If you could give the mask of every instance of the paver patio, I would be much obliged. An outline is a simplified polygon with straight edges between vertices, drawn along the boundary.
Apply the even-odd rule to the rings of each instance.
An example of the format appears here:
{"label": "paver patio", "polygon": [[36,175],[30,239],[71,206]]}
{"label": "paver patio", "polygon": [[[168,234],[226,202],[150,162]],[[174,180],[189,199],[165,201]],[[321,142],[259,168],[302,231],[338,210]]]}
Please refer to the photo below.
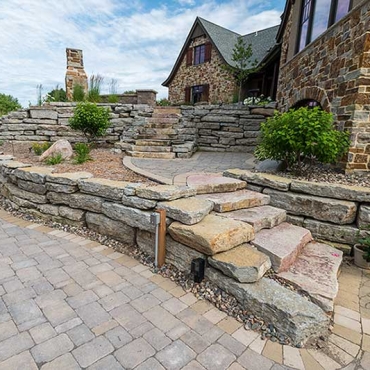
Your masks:
{"label": "paver patio", "polygon": [[333,333],[328,340],[331,357],[320,351],[292,348],[269,341],[262,341],[258,333],[246,330],[235,319],[226,316],[211,305],[184,291],[169,280],[154,274],[147,267],[128,257],[100,244],[66,232],[52,229],[16,218],[0,209],[0,370],[25,369],[140,369],[204,369],[213,370],[224,369],[275,370],[287,368],[308,369],[335,369],[344,368],[338,361],[349,365],[345,369],[370,369],[370,274],[350,266],[343,266],[340,278],[340,291],[335,308]]}

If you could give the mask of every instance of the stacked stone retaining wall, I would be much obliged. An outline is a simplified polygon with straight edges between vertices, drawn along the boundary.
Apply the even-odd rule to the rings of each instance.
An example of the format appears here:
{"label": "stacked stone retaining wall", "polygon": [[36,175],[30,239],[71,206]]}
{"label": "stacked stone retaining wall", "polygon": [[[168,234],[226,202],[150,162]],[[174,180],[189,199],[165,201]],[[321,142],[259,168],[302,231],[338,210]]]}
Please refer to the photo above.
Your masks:
{"label": "stacked stone retaining wall", "polygon": [[315,239],[336,243],[339,248],[349,251],[349,247],[355,244],[363,230],[370,227],[370,188],[366,187],[352,186],[328,183],[319,183],[296,180],[269,174],[255,173],[248,171],[226,171],[225,175],[239,178],[246,181],[250,190],[261,192],[270,196],[270,205],[287,210],[287,221],[310,230]]}

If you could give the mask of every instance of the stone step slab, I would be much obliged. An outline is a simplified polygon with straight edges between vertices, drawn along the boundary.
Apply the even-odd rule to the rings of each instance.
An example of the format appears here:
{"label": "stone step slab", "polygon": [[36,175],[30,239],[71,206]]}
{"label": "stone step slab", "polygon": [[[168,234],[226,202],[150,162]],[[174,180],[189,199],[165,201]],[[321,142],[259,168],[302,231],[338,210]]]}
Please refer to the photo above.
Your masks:
{"label": "stone step slab", "polygon": [[171,145],[171,141],[169,140],[136,140],[135,143],[135,145],[140,146],[169,146]]}
{"label": "stone step slab", "polygon": [[135,136],[135,139],[138,140],[142,140],[159,141],[157,140],[166,141],[171,141],[177,135],[167,135],[163,134],[159,135],[160,134],[153,135],[145,133],[146,134],[139,134]]}
{"label": "stone step slab", "polygon": [[266,322],[272,322],[279,332],[288,336],[292,341],[293,345],[300,345],[313,336],[317,337],[323,334],[326,334],[330,319],[320,307],[293,291],[287,289],[273,280],[264,277],[255,283],[240,283],[226,276],[216,269],[210,267],[206,269],[206,277],[221,289],[232,295],[243,305],[244,309],[252,312],[259,317],[263,318]]}
{"label": "stone step slab", "polygon": [[287,271],[294,262],[304,246],[312,240],[312,236],[310,231],[301,227],[289,224],[285,222],[271,229],[264,229],[256,233],[255,239],[251,243],[258,248],[257,249],[266,254],[270,257],[273,269],[277,272]]}
{"label": "stone step slab", "polygon": [[290,187],[292,180],[287,178],[271,174],[261,173],[257,173],[249,171],[245,171],[241,176],[241,179],[253,184],[270,187],[271,188],[282,191],[288,191]]}
{"label": "stone step slab", "polygon": [[191,175],[187,177],[187,185],[195,189],[196,189],[197,194],[222,193],[225,192],[233,192],[237,190],[244,189],[246,186],[246,182],[236,179],[229,178],[216,174],[208,173],[199,174]]}
{"label": "stone step slab", "polygon": [[33,182],[39,184],[44,184],[46,181],[46,176],[51,174],[52,173],[54,169],[53,168],[45,167],[40,167],[34,166],[36,167],[30,167],[19,169],[14,170],[14,175],[18,178],[27,181]]}
{"label": "stone step slab", "polygon": [[171,147],[169,146],[161,146],[157,145],[153,146],[143,145],[135,145],[131,147],[132,152],[133,151],[140,152],[171,152]]}
{"label": "stone step slab", "polygon": [[167,153],[157,152],[152,152],[132,151],[127,151],[126,154],[133,157],[140,158],[145,158],[164,159],[174,159],[176,156],[176,154],[171,152]]}
{"label": "stone step slab", "polygon": [[285,210],[277,208],[267,205],[244,209],[234,211],[223,213],[222,216],[246,222],[254,227],[256,233],[257,232],[266,228],[270,229],[286,221],[287,214]]}
{"label": "stone step slab", "polygon": [[213,203],[205,199],[199,199],[195,197],[190,197],[188,198],[184,198],[171,201],[163,202],[158,203],[157,209],[162,209],[166,210],[167,217],[168,217],[187,225],[191,225],[195,224],[199,222],[207,215],[208,215],[213,208]]}
{"label": "stone step slab", "polygon": [[215,268],[221,271],[226,275],[242,283],[250,283],[255,282],[262,278],[266,272],[271,268],[271,262],[268,256],[260,252],[249,244],[243,244],[225,252],[220,253],[208,258],[209,264]]}
{"label": "stone step slab", "polygon": [[175,135],[177,132],[170,126],[171,127],[163,128],[155,128],[145,127],[143,128],[141,133],[143,134],[152,135]]}
{"label": "stone step slab", "polygon": [[214,254],[229,250],[237,246],[248,242],[254,238],[254,231],[252,226],[242,222],[213,215],[207,215],[203,220],[196,224],[192,225],[185,225],[176,221],[171,224],[168,230],[173,239],[198,251],[207,255],[214,255]]}
{"label": "stone step slab", "polygon": [[200,199],[206,199],[214,203],[214,211],[222,213],[237,210],[265,205],[269,204],[270,199],[269,196],[259,193],[248,190],[239,190],[239,191],[224,193],[219,193],[199,195],[197,197]]}
{"label": "stone step slab", "polygon": [[271,205],[285,209],[290,213],[314,218],[318,220],[332,222],[338,224],[349,224],[353,223],[356,217],[357,210],[357,206],[355,202],[334,199],[296,193],[284,192],[270,189],[266,189],[262,192],[271,196]]}
{"label": "stone step slab", "polygon": [[338,283],[337,279],[340,266],[342,261],[343,256],[343,252],[326,244],[315,242],[309,242],[303,249],[301,253],[296,260],[287,271],[279,273],[278,276],[288,281],[307,293],[311,296],[312,301],[319,305],[325,312],[332,312],[334,308],[334,300],[338,292]]}
{"label": "stone step slab", "polygon": [[170,114],[181,114],[181,110],[180,108],[168,107],[155,107],[153,111],[153,114],[167,115]]}
{"label": "stone step slab", "polygon": [[135,194],[139,197],[147,199],[156,200],[175,200],[181,198],[195,196],[195,190],[191,188],[186,186],[166,185],[158,185],[150,186],[146,185],[142,185],[135,188]]}

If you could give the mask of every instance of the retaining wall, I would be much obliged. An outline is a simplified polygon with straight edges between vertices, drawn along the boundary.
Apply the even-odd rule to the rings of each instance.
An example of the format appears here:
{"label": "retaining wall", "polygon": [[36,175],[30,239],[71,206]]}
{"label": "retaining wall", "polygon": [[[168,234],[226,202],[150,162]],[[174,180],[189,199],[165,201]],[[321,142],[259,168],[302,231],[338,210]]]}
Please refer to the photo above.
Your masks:
{"label": "retaining wall", "polygon": [[243,171],[232,170],[224,172],[226,176],[235,177],[247,181],[247,187],[251,190],[261,192],[270,196],[270,205],[287,210],[287,221],[296,225],[305,227],[310,230],[315,239],[342,244],[336,246],[341,248],[354,245],[357,240],[362,229],[370,226],[370,188],[327,183],[319,183],[289,179],[275,175]]}

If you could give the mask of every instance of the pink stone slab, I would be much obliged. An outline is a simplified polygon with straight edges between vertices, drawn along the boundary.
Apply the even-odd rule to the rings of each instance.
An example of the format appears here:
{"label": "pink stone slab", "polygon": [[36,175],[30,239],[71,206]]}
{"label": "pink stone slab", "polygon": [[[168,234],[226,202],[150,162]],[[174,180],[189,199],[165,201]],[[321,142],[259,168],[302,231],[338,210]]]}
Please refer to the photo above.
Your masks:
{"label": "pink stone slab", "polygon": [[310,295],[313,301],[319,305],[325,312],[333,312],[334,300],[338,292],[338,280],[337,282],[338,271],[341,264],[343,255],[342,251],[336,249],[326,244],[315,242],[309,242],[303,249],[301,253],[296,260],[291,266],[288,271],[279,273],[279,276],[289,281]]}
{"label": "pink stone slab", "polygon": [[263,229],[256,234],[255,238],[251,243],[259,250],[269,256],[271,260],[273,269],[277,272],[287,271],[292,264],[293,264],[300,252],[306,244],[312,240],[312,236],[310,231],[304,228],[286,223],[285,222],[271,229]]}

